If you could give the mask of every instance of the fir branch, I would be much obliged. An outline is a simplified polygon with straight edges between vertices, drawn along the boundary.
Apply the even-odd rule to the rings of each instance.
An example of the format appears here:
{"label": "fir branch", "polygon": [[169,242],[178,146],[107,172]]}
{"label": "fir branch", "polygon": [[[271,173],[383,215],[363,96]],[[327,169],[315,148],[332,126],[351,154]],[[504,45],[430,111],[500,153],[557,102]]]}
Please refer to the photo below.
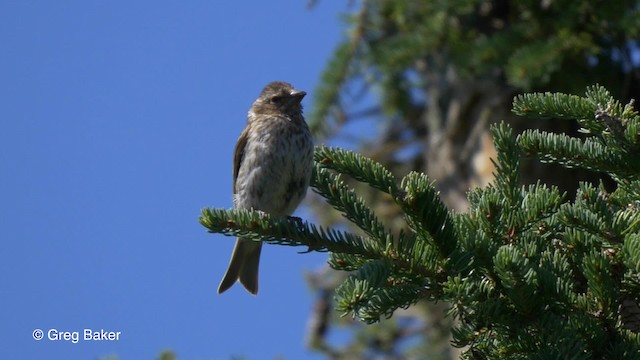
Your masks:
{"label": "fir branch", "polygon": [[349,271],[353,271],[358,269],[371,260],[361,255],[355,254],[349,254],[343,253],[331,252],[329,255],[328,264],[332,269],[336,270]]}
{"label": "fir branch", "polygon": [[361,255],[371,258],[377,258],[381,256],[377,246],[369,239],[332,229],[325,229],[319,226],[288,217],[280,218],[273,217],[263,212],[241,209],[228,210],[213,208],[204,208],[198,221],[212,233],[218,233],[228,236],[241,237],[255,241],[262,241],[267,243],[291,246],[307,246],[310,251],[328,251]]}
{"label": "fir branch", "polygon": [[492,257],[498,246],[505,243],[505,233],[510,224],[505,224],[501,221],[503,212],[502,205],[502,196],[498,190],[494,187],[489,186],[487,188],[470,192],[469,198],[471,201],[471,206],[468,217],[462,220],[459,225],[465,226],[467,234],[475,241],[473,254],[477,257],[479,254],[481,259],[488,260],[484,255],[491,254]]}
{"label": "fir branch", "polygon": [[404,211],[410,226],[417,234],[429,234],[440,254],[441,258],[447,259],[457,246],[457,236],[453,220],[449,213],[449,211],[443,203],[433,185],[426,175],[420,173],[412,172],[404,177],[401,185],[404,190],[405,195],[399,203]]}
{"label": "fir branch", "polygon": [[599,192],[595,187],[590,184],[582,182],[579,186],[574,204],[568,204],[563,206],[559,214],[561,221],[571,226],[579,228],[589,233],[600,237],[606,246],[614,243],[622,242],[621,231],[627,228],[626,224],[620,224],[623,229],[614,228],[614,220],[616,211],[608,200],[609,196],[602,188]]}
{"label": "fir branch", "polygon": [[640,157],[627,156],[604,146],[599,142],[589,139],[582,140],[562,134],[556,134],[534,130],[527,130],[517,137],[517,142],[526,156],[537,156],[541,161],[555,163],[568,167],[577,167],[597,171],[604,171],[625,178],[637,177],[640,173]]}
{"label": "fir branch", "polygon": [[640,230],[640,213],[635,207],[631,206],[627,206],[616,213],[612,221],[612,229],[617,232],[624,236],[629,234],[638,233]]}
{"label": "fir branch", "polygon": [[440,200],[437,192],[426,176],[421,174],[413,173],[404,178],[400,188],[395,177],[379,163],[355,153],[339,149],[324,146],[316,148],[315,159],[319,166],[331,169],[350,176],[359,181],[364,182],[377,189],[390,194],[406,213],[408,221],[417,233],[425,229],[435,240],[443,258],[447,257],[455,247],[454,228],[452,220],[449,216],[449,211]]}
{"label": "fir branch", "polygon": [[430,239],[424,233],[420,233],[416,236],[411,236],[401,239],[398,243],[397,250],[392,254],[396,260],[402,262],[402,268],[408,272],[434,278],[439,270],[443,261],[438,250]]}
{"label": "fir branch", "polygon": [[544,119],[548,118],[577,120],[582,127],[584,132],[599,136],[604,135],[611,146],[621,146],[626,149],[634,151],[638,149],[640,118],[633,108],[633,101],[623,107],[619,102],[615,101],[609,92],[604,87],[596,85],[588,88],[585,97],[556,93],[537,93],[520,95],[513,99],[513,112],[522,116],[531,116]]}
{"label": "fir branch", "polygon": [[496,188],[503,194],[508,207],[520,205],[521,199],[519,190],[519,181],[520,151],[513,135],[513,131],[506,124],[502,123],[501,124],[492,126],[491,129],[497,154],[497,162],[491,159],[496,168],[494,175]]}
{"label": "fir branch", "polygon": [[570,95],[559,93],[548,93],[529,93],[516,96],[513,102],[513,112],[518,115],[522,116],[533,117],[540,119],[557,119],[574,120],[593,119],[595,112],[598,108],[593,102],[584,101],[584,98],[574,95]]}
{"label": "fir branch", "polygon": [[510,245],[504,245],[498,251],[494,259],[494,271],[498,276],[505,290],[505,294],[509,297],[512,303],[526,316],[531,312],[536,311],[535,305],[540,303],[537,292],[538,282],[535,266],[529,257],[534,255],[523,251],[518,246]]}
{"label": "fir branch", "polygon": [[624,108],[620,118],[625,120],[624,125],[625,129],[624,136],[628,143],[632,144],[633,146],[632,150],[637,152],[638,148],[640,145],[640,117],[638,113],[634,108],[634,102],[632,99]]}
{"label": "fir branch", "polygon": [[[316,163],[315,173],[312,178],[311,185],[315,191],[326,199],[334,208],[343,213],[346,218],[371,236],[377,247],[378,252],[382,252],[401,269],[427,275],[433,275],[438,261],[432,247],[427,246],[423,237],[420,242],[416,236],[405,236],[401,233],[399,238],[395,239],[373,213],[355,193],[341,180],[340,175],[335,175],[325,168],[320,167],[320,163]],[[345,171],[360,178],[366,177],[373,183],[383,184],[381,183],[392,184],[392,180],[381,165],[356,154],[336,149],[326,149],[336,161],[329,164],[333,167]],[[343,258],[340,254],[333,255],[330,263],[335,269],[354,270],[367,261],[366,258],[349,255]]]}
{"label": "fir branch", "polygon": [[540,280],[541,290],[542,296],[549,296],[550,298],[559,299],[552,306],[562,312],[570,311],[574,308],[576,301],[574,275],[570,262],[566,255],[556,248],[552,251],[546,250],[541,254],[540,265],[538,272]]}
{"label": "fir branch", "polygon": [[586,232],[590,234],[595,235],[601,239],[601,242],[609,243],[612,239],[612,233],[608,229],[608,223],[602,218],[595,213],[587,210],[581,207],[576,207],[566,203],[561,209],[559,216],[559,219],[568,226],[576,228]]}
{"label": "fir branch", "polygon": [[521,221],[517,226],[524,230],[553,215],[558,211],[567,194],[560,194],[559,190],[556,186],[549,188],[544,184],[537,183],[537,184],[522,188],[522,201],[520,211],[523,215]]}
{"label": "fir branch", "polygon": [[[630,235],[625,238],[622,249],[623,251],[623,258],[626,265],[630,270],[636,273],[640,273],[640,234],[636,233]],[[640,284],[640,278],[636,279]]]}
{"label": "fir branch", "polygon": [[354,274],[349,277],[345,282],[336,289],[337,303],[337,310],[345,314],[351,311],[360,318],[367,315],[360,312],[360,308],[364,305],[373,297],[377,290],[383,287],[391,271],[391,263],[385,259],[370,261],[365,264]]}
{"label": "fir branch", "polygon": [[598,305],[597,311],[603,312],[607,318],[617,318],[617,309],[614,305],[617,301],[614,299],[618,298],[618,289],[612,276],[613,270],[611,261],[600,253],[599,249],[592,249],[583,261],[583,270],[588,283],[589,291]]}
{"label": "fir branch", "polygon": [[372,210],[365,205],[364,200],[355,194],[354,190],[350,188],[341,180],[340,175],[335,175],[326,169],[322,168],[316,163],[312,177],[311,186],[315,192],[319,194],[327,200],[329,204],[342,213],[346,218],[372,237],[380,245],[381,249],[387,248],[387,244],[394,244],[394,237],[386,230],[384,226],[378,219]]}
{"label": "fir branch", "polygon": [[437,289],[430,289],[426,287],[420,286],[414,283],[407,284],[386,288],[376,291],[375,296],[372,297],[358,309],[354,309],[359,318],[370,324],[378,321],[383,317],[390,318],[396,309],[401,308],[405,309],[423,299],[428,298],[434,298],[433,294],[437,293]]}
{"label": "fir branch", "polygon": [[331,169],[340,173],[348,175],[357,180],[368,184],[372,187],[396,197],[398,196],[399,191],[397,179],[383,166],[379,163],[373,160],[356,153],[338,148],[324,146],[316,147],[315,152],[314,159],[321,167]]}
{"label": "fir branch", "polygon": [[607,89],[602,86],[598,85],[588,86],[585,95],[587,100],[596,106],[597,108],[602,109],[613,106],[611,104],[615,104],[616,109],[615,114],[619,114],[623,111],[619,103],[615,101],[611,94]]}
{"label": "fir branch", "polygon": [[640,179],[621,179],[616,190],[614,198],[618,201],[621,206],[627,206],[636,209],[640,208]]}
{"label": "fir branch", "polygon": [[387,260],[375,260],[367,263],[345,281],[341,286],[336,289],[337,302],[337,310],[344,314],[351,312],[360,319],[368,323],[377,322],[383,316],[390,317],[399,306],[405,308],[423,298],[426,293],[434,292],[439,287],[430,290],[426,287],[413,283],[388,285],[388,278],[394,272],[393,263]]}
{"label": "fir branch", "polygon": [[611,99],[606,107],[602,107],[597,110],[595,114],[595,119],[606,127],[606,131],[603,131],[602,136],[603,142],[608,146],[623,153],[627,153],[633,155],[637,154],[640,148],[639,139],[640,134],[639,129],[640,118],[637,113],[633,108],[633,101],[622,107],[620,103]]}

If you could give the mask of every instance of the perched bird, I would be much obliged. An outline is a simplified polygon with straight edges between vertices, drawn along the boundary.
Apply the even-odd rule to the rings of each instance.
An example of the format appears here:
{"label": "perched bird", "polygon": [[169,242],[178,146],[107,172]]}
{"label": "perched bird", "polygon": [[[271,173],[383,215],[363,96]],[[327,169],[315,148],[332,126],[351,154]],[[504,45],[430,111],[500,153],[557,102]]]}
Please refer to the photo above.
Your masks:
{"label": "perched bird", "polygon": [[[238,209],[250,209],[259,210],[274,216],[290,216],[305,196],[309,183],[313,165],[313,141],[308,127],[304,120],[301,102],[306,93],[295,89],[291,84],[284,82],[272,82],[264,88],[249,110],[247,124],[236,144],[234,155],[233,181],[234,207]],[[218,288],[218,293],[222,293],[239,280],[249,292],[255,295],[258,291],[258,271],[262,243],[238,238],[235,245],[227,271]]]}

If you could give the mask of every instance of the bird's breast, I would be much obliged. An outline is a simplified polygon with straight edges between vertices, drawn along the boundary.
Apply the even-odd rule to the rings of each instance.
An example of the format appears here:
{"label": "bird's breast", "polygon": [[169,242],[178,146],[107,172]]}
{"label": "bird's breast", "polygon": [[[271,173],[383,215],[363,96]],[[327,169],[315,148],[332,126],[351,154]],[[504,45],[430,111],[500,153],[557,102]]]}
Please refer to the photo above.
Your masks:
{"label": "bird's breast", "polygon": [[236,181],[235,206],[241,208],[251,208],[264,211],[274,215],[290,215],[295,209],[304,197],[309,183],[313,161],[313,145],[310,133],[306,124],[295,124],[286,119],[278,119],[264,126],[256,126],[250,135],[245,146],[244,153]]}

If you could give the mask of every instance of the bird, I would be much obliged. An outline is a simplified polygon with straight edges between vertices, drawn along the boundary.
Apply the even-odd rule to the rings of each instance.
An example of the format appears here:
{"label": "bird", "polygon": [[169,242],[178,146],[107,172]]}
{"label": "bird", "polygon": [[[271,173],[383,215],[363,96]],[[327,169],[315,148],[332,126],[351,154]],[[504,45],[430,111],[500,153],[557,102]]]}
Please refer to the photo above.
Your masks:
{"label": "bird", "polygon": [[[306,195],[312,173],[314,144],[310,130],[304,119],[301,101],[307,93],[296,89],[289,83],[281,81],[274,81],[265,86],[249,110],[246,126],[239,137],[235,146],[233,162],[233,208],[255,210],[275,216],[288,216],[292,214]],[[222,294],[238,281],[242,284],[249,293],[257,296],[259,264],[262,242],[241,238],[237,238],[227,270],[218,287],[218,293]]]}

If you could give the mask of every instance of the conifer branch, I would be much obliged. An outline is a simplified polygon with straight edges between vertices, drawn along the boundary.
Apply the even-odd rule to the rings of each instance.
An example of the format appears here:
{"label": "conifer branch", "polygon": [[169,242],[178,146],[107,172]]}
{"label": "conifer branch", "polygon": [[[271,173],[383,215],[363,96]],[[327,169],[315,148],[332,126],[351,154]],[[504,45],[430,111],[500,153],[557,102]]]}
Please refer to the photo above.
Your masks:
{"label": "conifer branch", "polygon": [[348,151],[338,148],[331,148],[324,145],[316,148],[314,159],[321,167],[333,170],[339,173],[348,175],[356,180],[369,184],[372,187],[391,195],[396,198],[399,194],[398,182],[394,176],[381,164],[354,152]]}
{"label": "conifer branch", "polygon": [[226,236],[241,237],[252,240],[275,244],[293,246],[307,246],[309,251],[330,251],[351,254],[358,254],[372,258],[380,256],[377,246],[369,239],[333,229],[328,229],[293,218],[275,218],[263,212],[240,209],[229,210],[213,208],[204,208],[198,221],[212,233],[219,233]]}
{"label": "conifer branch", "polygon": [[529,93],[516,96],[513,103],[513,112],[521,116],[534,117],[540,119],[583,120],[593,118],[595,111],[598,109],[596,104],[592,102],[585,102],[583,98],[575,95],[570,95],[558,93]]}
{"label": "conifer branch", "polygon": [[504,195],[504,199],[509,202],[508,206],[519,206],[521,199],[519,189],[519,170],[520,162],[519,160],[520,150],[514,140],[513,131],[503,123],[491,127],[495,147],[498,155],[497,162],[492,159],[496,169],[494,174],[495,178],[496,187]]}
{"label": "conifer branch", "polygon": [[[290,218],[275,218],[257,211],[204,209],[199,222],[212,232],[282,245],[307,247],[309,251],[330,251],[329,264],[336,269],[353,272],[336,291],[337,309],[345,314],[350,313],[366,323],[373,323],[421,300],[448,301],[451,305],[449,312],[460,321],[453,331],[454,345],[470,347],[468,353],[483,358],[563,358],[577,354],[589,354],[596,358],[627,358],[640,352],[640,183],[640,158],[637,154],[640,118],[630,105],[622,106],[603,88],[596,86],[588,89],[584,97],[561,94],[526,94],[514,99],[514,112],[522,115],[578,121],[586,134],[586,139],[528,129],[516,138],[508,125],[502,124],[491,128],[497,153],[495,179],[491,186],[469,191],[470,210],[466,213],[455,214],[444,206],[430,179],[424,174],[411,172],[399,182],[385,167],[356,153],[324,146],[317,148],[311,187],[367,235],[363,237]],[[618,186],[613,192],[585,183],[581,183],[573,201],[555,187],[539,183],[522,186],[520,174],[520,156],[535,156],[545,162],[609,173]],[[350,186],[341,180],[344,175],[390,195],[402,211],[411,231],[394,235]]]}
{"label": "conifer branch", "polygon": [[578,167],[590,170],[607,172],[625,178],[634,178],[640,174],[640,157],[632,157],[613,150],[605,146],[600,142],[589,139],[582,140],[562,134],[554,134],[537,130],[527,130],[517,137],[518,144],[526,156],[538,156],[541,161],[556,163],[568,167]]}
{"label": "conifer branch", "polygon": [[414,172],[410,172],[402,181],[402,185],[404,196],[397,200],[405,213],[409,225],[416,233],[420,235],[417,240],[424,239],[432,239],[442,258],[445,259],[453,252],[456,247],[457,241],[457,236],[452,217],[450,216],[449,211],[442,202],[432,183],[426,175]]}
{"label": "conifer branch", "polygon": [[341,180],[340,175],[335,175],[316,164],[314,173],[312,177],[311,185],[314,191],[326,199],[328,203],[343,214],[348,220],[352,222],[369,235],[384,249],[387,243],[391,244],[394,243],[393,237],[384,227],[370,208],[366,206],[362,198],[358,197],[355,193],[353,189],[351,189]]}

